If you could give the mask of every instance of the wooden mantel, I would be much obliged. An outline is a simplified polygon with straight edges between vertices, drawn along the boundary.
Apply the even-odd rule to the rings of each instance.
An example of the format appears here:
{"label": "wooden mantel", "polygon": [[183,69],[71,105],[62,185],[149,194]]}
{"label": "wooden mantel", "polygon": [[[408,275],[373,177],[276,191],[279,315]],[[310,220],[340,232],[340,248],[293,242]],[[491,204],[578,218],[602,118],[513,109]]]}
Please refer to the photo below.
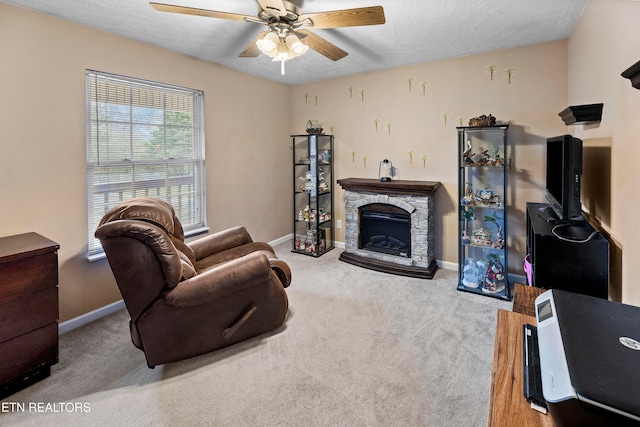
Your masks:
{"label": "wooden mantel", "polygon": [[359,178],[345,178],[343,179],[338,179],[337,183],[341,185],[344,190],[358,192],[369,192],[385,194],[432,195],[441,185],[441,182],[433,181],[394,180],[383,182],[377,179]]}

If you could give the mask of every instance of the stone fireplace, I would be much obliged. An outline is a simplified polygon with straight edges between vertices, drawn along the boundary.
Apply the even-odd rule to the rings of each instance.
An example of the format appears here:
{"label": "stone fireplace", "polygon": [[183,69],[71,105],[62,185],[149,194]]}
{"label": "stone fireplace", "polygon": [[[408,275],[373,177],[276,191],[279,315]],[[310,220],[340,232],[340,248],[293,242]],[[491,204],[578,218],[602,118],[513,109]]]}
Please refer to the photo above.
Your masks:
{"label": "stone fireplace", "polygon": [[440,182],[395,180],[384,182],[375,179],[347,178],[336,181],[345,189],[345,250],[340,256],[340,260],[369,269],[400,275],[423,278],[432,278],[437,268],[434,253],[434,194],[441,184]]}

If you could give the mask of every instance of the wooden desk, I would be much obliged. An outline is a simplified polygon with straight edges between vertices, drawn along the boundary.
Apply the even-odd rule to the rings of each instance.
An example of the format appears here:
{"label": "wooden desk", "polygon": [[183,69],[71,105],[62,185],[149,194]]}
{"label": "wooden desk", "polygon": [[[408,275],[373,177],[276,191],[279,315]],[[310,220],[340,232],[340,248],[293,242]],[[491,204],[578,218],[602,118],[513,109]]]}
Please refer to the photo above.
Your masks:
{"label": "wooden desk", "polygon": [[514,286],[513,312],[526,314],[535,317],[535,298],[542,293],[546,291],[546,289],[529,286],[517,283]]}
{"label": "wooden desk", "polygon": [[492,372],[492,378],[487,425],[496,427],[511,426],[525,427],[530,426],[546,426],[553,427],[553,421],[549,414],[545,415],[531,408],[530,404],[524,396],[523,385],[523,326],[526,322],[535,326],[536,318],[527,315],[503,310],[498,310]]}

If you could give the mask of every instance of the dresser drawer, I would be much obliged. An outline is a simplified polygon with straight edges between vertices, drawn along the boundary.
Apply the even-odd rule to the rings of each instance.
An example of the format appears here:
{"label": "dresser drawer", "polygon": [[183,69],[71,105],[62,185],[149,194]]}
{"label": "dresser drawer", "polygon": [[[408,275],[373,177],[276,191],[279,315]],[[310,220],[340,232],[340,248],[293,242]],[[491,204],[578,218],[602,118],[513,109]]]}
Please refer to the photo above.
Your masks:
{"label": "dresser drawer", "polygon": [[43,254],[16,260],[9,262],[0,262],[0,302],[23,295],[27,295],[44,289],[56,286],[58,283],[58,273],[57,252],[51,252]]}
{"label": "dresser drawer", "polygon": [[10,381],[21,376],[25,373],[43,366],[57,363],[58,357],[58,324],[56,322],[10,340],[0,344],[0,384]]}
{"label": "dresser drawer", "polygon": [[5,301],[0,301],[0,343],[24,334],[49,324],[57,322],[58,318],[58,287],[53,287],[29,295],[21,296]]}

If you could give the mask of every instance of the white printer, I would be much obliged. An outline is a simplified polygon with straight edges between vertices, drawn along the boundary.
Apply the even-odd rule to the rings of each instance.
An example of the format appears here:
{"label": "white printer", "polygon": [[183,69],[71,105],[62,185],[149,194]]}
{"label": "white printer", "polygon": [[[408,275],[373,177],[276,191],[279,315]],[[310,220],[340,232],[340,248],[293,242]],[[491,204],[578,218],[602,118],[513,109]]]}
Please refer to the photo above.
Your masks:
{"label": "white printer", "polygon": [[569,426],[640,426],[640,308],[589,296],[553,289],[538,296],[535,301],[542,387],[543,395],[556,427]]}

